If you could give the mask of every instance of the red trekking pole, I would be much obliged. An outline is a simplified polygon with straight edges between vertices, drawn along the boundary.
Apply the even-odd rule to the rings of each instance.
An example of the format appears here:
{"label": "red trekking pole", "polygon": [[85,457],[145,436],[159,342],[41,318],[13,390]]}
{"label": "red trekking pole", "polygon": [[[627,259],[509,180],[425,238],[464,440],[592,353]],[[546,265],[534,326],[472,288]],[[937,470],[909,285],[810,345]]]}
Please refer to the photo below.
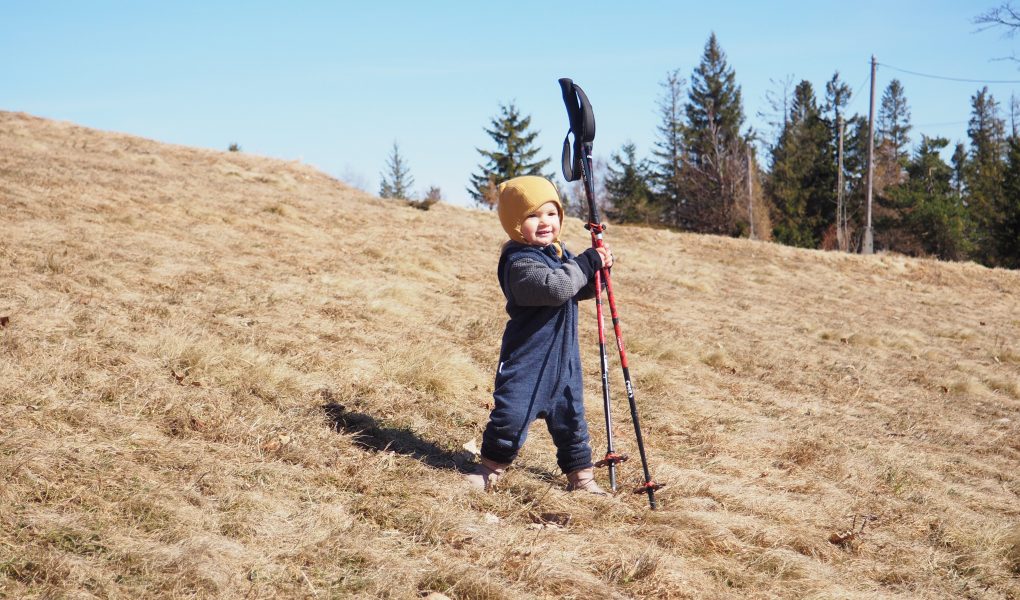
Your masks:
{"label": "red trekking pole", "polygon": [[[615,465],[627,460],[627,456],[615,452],[613,440],[602,295],[602,283],[604,279],[633,424],[645,481],[635,489],[633,493],[646,493],[652,510],[657,508],[654,492],[662,487],[651,479],[640,427],[637,407],[612,286],[609,267],[595,272],[596,300],[604,409],[607,432],[607,452],[603,460],[596,462],[596,466],[608,466],[611,489],[616,492]],[[583,90],[569,78],[561,78],[559,82],[571,127],[563,143],[562,166],[564,176],[567,181],[582,179],[589,208],[589,218],[586,227],[591,233],[593,247],[603,248],[603,233],[605,226],[600,222],[594,196],[594,184],[592,170],[592,145],[595,134],[595,123],[591,106]],[[570,143],[570,134],[574,135],[573,148]]]}

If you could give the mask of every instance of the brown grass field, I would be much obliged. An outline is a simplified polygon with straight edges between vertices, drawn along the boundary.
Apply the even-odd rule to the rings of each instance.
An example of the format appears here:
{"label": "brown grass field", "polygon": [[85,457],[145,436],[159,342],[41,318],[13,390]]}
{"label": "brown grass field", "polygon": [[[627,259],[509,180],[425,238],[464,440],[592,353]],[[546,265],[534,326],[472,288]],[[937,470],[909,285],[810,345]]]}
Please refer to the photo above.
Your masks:
{"label": "brown grass field", "polygon": [[[468,490],[459,473],[473,461],[462,445],[481,438],[505,314],[494,270],[503,234],[493,213],[437,204],[427,212],[367,195],[300,163],[176,146],[0,111],[0,598],[417,598],[433,592],[461,598],[1020,598],[1020,273],[890,255],[865,257],[796,249],[758,242],[612,225],[605,236],[619,257],[613,276],[653,476],[663,484],[658,512],[627,490],[641,479],[636,459],[620,467],[624,492],[611,499],[566,492],[545,427],[537,423],[522,456],[494,494]],[[593,302],[582,307],[582,350],[595,455],[605,452]],[[610,361],[618,449],[637,455],[616,356]],[[580,250],[589,242],[579,220],[564,223],[567,246]]]}

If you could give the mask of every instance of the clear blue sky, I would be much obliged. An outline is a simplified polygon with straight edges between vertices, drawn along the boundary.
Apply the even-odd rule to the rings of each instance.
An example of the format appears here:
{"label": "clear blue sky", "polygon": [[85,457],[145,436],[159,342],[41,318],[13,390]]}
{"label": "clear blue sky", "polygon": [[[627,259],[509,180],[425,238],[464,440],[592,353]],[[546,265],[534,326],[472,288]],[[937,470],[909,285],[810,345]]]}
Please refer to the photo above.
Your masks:
{"label": "clear blue sky", "polygon": [[[305,162],[375,193],[393,142],[398,142],[420,192],[436,184],[451,203],[469,204],[465,187],[481,159],[475,148],[494,149],[484,129],[502,104],[513,100],[540,133],[539,143],[557,174],[560,145],[568,124],[556,80],[567,75],[582,85],[593,103],[597,121],[596,155],[606,157],[630,139],[646,157],[654,142],[660,84],[668,70],[679,69],[689,79],[711,31],[715,31],[741,86],[748,124],[762,130],[765,93],[787,75],[811,81],[818,94],[836,69],[856,92],[850,111],[867,115],[869,60],[873,53],[882,64],[933,75],[984,80],[1020,80],[1019,63],[995,59],[1013,54],[1016,43],[995,30],[979,32],[972,19],[1001,0],[726,2],[513,2],[204,2],[0,1],[0,108],[186,145],[222,149],[236,141],[245,152]],[[914,143],[923,133],[965,142],[971,97],[981,85],[924,78],[881,67],[878,74],[879,95],[893,77],[902,81],[912,114]],[[1017,84],[990,84],[1004,114]]]}

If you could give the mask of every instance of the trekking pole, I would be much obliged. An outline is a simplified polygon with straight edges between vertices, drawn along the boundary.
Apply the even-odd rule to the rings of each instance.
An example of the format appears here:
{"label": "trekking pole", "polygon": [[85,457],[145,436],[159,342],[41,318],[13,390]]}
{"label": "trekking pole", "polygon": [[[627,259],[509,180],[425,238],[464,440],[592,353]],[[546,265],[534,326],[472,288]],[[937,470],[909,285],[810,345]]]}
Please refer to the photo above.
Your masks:
{"label": "trekking pole", "polygon": [[[563,144],[562,171],[567,182],[582,179],[589,210],[589,219],[585,227],[591,232],[593,248],[604,248],[603,236],[604,226],[600,222],[594,196],[594,180],[592,170],[592,146],[595,134],[595,123],[592,108],[583,90],[569,78],[560,78],[559,82],[569,118],[570,128]],[[622,332],[611,281],[610,268],[604,267],[595,272],[596,300],[604,408],[607,431],[607,455],[595,466],[609,466],[611,488],[616,492],[615,465],[626,460],[627,456],[616,453],[613,446],[613,436],[611,425],[609,388],[602,299],[602,280],[604,279],[609,306],[621,362],[627,395],[645,481],[633,493],[647,493],[650,506],[653,510],[657,508],[654,492],[664,486],[655,482],[651,478],[641,432],[635,396],[622,336]],[[570,143],[570,134],[574,135],[573,148]]]}

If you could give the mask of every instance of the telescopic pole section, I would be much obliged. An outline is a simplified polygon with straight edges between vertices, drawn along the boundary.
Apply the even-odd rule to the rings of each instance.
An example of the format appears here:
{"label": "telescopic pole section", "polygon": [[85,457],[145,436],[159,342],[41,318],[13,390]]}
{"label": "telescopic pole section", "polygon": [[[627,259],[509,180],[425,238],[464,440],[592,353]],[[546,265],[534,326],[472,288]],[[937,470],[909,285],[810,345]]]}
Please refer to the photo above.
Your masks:
{"label": "telescopic pole section", "polygon": [[[595,272],[594,281],[596,292],[596,308],[597,316],[602,388],[605,421],[607,436],[607,448],[606,457],[595,465],[598,466],[607,466],[611,488],[613,492],[617,491],[615,463],[619,461],[613,460],[616,455],[614,447],[610,400],[610,391],[608,373],[608,366],[602,297],[601,290],[601,270]],[[593,247],[596,247],[595,234],[593,230]]]}
{"label": "telescopic pole section", "polygon": [[[647,493],[650,506],[654,511],[657,507],[654,492],[663,486],[654,482],[651,478],[641,432],[635,396],[624,345],[619,317],[616,306],[611,280],[610,268],[604,267],[600,271],[605,283],[615,335],[619,352],[631,416],[635,431],[635,438],[641,460],[644,478],[643,484],[636,489],[634,493]],[[606,228],[600,223],[594,197],[594,189],[592,167],[592,145],[586,142],[583,146],[583,154],[581,162],[586,196],[589,204],[589,222],[587,226],[592,235],[593,247],[600,248],[604,247],[602,232]],[[601,283],[596,279],[598,299],[597,308],[599,315],[600,349],[602,353],[603,367],[603,382],[607,386],[603,319],[601,308]],[[611,448],[605,461],[611,466],[616,462],[621,462],[627,458],[615,455]],[[607,426],[609,423],[609,412],[608,395],[606,395],[606,404]],[[608,439],[612,441],[612,432],[608,430]]]}
{"label": "telescopic pole section", "polygon": [[[600,367],[604,414],[606,427],[607,447],[606,453],[603,459],[594,464],[598,467],[608,467],[610,486],[613,492],[617,492],[616,471],[616,464],[627,460],[627,456],[617,454],[615,450],[611,411],[611,397],[608,370],[608,358],[604,319],[604,305],[602,300],[603,278],[603,269],[595,271],[594,279],[600,360]],[[589,217],[589,222],[585,227],[590,231],[592,238],[592,247],[597,248],[603,247],[602,235],[603,227],[599,222],[599,218],[593,204],[590,204]],[[582,180],[589,203],[593,198],[593,191],[589,190],[589,179],[585,176]]]}
{"label": "telescopic pole section", "polygon": [[651,509],[658,508],[654,496],[654,491],[662,487],[653,481],[650,474],[641,431],[635,396],[624,346],[620,324],[608,269],[606,269],[606,284],[612,320],[618,346],[630,411],[635,432],[635,438],[638,448],[642,466],[644,478],[644,484],[636,489],[635,493],[647,492]]}

